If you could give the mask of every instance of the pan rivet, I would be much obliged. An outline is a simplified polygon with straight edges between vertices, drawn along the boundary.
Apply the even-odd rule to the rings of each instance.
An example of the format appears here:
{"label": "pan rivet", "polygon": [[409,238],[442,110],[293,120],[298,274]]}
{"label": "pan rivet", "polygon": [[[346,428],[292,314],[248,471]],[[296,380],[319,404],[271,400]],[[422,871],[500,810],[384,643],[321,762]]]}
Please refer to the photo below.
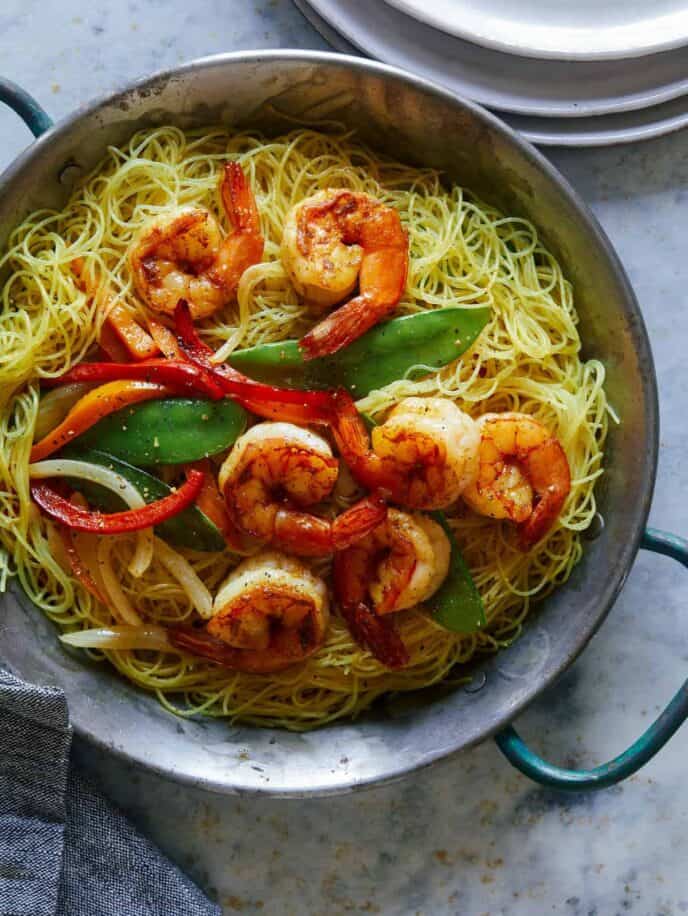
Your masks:
{"label": "pan rivet", "polygon": [[583,536],[587,541],[592,541],[598,538],[604,530],[605,524],[603,516],[599,513],[596,513],[587,529],[583,532]]}
{"label": "pan rivet", "polygon": [[479,672],[472,678],[471,682],[464,687],[464,692],[471,694],[476,693],[482,689],[485,686],[487,679],[485,672]]}
{"label": "pan rivet", "polygon": [[82,173],[82,168],[77,164],[73,162],[68,162],[61,170],[58,174],[58,180],[60,184],[65,185],[74,183]]}

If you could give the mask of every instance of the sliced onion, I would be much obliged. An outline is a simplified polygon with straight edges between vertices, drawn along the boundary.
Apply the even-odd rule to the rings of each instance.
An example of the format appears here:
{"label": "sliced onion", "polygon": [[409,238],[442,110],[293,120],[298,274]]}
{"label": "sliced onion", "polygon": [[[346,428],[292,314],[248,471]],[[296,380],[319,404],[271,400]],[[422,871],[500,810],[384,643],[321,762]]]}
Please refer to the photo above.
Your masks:
{"label": "sliced onion", "polygon": [[[40,479],[58,477],[69,477],[86,480],[100,485],[120,496],[131,509],[143,508],[146,504],[142,496],[134,486],[121,475],[109,468],[74,459],[49,459],[28,465],[30,478]],[[137,579],[149,568],[153,555],[153,529],[145,529],[137,533],[137,546],[129,566],[129,572]]]}
{"label": "sliced onion", "polygon": [[155,555],[178,582],[201,617],[207,619],[212,616],[212,598],[211,594],[187,560],[170,547],[167,543],[156,537],[155,542]]}
{"label": "sliced onion", "polygon": [[34,431],[34,439],[38,442],[59,425],[73,406],[93,385],[89,383],[69,383],[54,389],[42,396],[39,403],[37,416]]}
{"label": "sliced onion", "polygon": [[98,540],[97,552],[98,566],[106,592],[110,600],[110,610],[122,621],[133,626],[138,626],[142,625],[142,619],[133,607],[120,585],[119,580],[113,568],[110,557],[112,546],[111,538],[103,537]]}
{"label": "sliced onion", "polygon": [[[72,541],[81,561],[93,580],[99,592],[105,597],[107,591],[99,567],[97,557],[97,550],[99,539],[96,535],[83,532],[73,531],[71,533]],[[102,603],[107,604],[107,600]]]}
{"label": "sliced onion", "polygon": [[125,650],[140,649],[145,649],[167,651],[175,651],[174,647],[168,641],[166,628],[156,625],[143,625],[141,626],[117,626],[95,629],[89,629],[61,635],[59,640],[69,645],[81,648]]}

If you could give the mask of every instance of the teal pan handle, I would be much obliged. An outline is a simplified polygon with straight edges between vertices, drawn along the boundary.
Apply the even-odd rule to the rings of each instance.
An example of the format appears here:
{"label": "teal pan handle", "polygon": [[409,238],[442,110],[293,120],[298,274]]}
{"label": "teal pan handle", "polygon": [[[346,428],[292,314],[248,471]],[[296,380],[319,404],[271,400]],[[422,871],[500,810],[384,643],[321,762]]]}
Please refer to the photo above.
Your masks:
{"label": "teal pan handle", "polygon": [[[591,769],[576,770],[559,767],[543,759],[530,749],[512,726],[508,726],[495,737],[496,743],[504,755],[518,770],[538,783],[550,788],[573,791],[587,791],[605,788],[620,782],[636,772],[664,746],[688,717],[688,679],[679,690],[660,715],[630,747],[612,760]],[[641,548],[677,559],[688,569],[688,540],[655,529],[647,528],[641,542]]]}
{"label": "teal pan handle", "polygon": [[14,110],[24,121],[35,137],[38,137],[52,127],[53,121],[44,109],[32,96],[16,83],[0,77],[0,100]]}

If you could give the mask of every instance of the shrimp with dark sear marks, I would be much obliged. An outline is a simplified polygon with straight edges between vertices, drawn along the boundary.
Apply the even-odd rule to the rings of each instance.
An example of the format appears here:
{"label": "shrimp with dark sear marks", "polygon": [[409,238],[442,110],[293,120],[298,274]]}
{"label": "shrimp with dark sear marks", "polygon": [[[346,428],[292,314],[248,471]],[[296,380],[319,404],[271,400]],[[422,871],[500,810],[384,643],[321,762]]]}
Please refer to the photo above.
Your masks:
{"label": "shrimp with dark sear marks", "polygon": [[387,519],[364,538],[335,557],[334,574],[335,593],[340,608],[354,638],[371,650],[378,659],[390,667],[400,667],[408,661],[408,655],[391,621],[386,616],[419,604],[431,597],[443,582],[448,572],[451,548],[448,538],[439,524],[421,513],[410,514],[396,509],[389,509]]}
{"label": "shrimp with dark sear marks", "polygon": [[321,556],[345,548],[370,531],[386,517],[386,506],[381,498],[372,495],[361,500],[332,521],[304,510],[321,502],[331,494],[337,480],[339,465],[327,441],[311,430],[283,422],[268,422],[255,425],[238,439],[220,469],[219,485],[225,499],[230,517],[236,526],[247,535],[301,556]]}
{"label": "shrimp with dark sear marks", "polygon": [[295,205],[286,217],[281,250],[281,259],[295,290],[315,312],[321,313],[346,299],[358,287],[358,295],[339,307],[302,338],[299,345],[305,359],[326,356],[349,344],[394,311],[404,291],[408,269],[408,239],[396,210],[383,204],[368,194],[341,189],[321,191]]}
{"label": "shrimp with dark sear marks", "polygon": [[169,628],[167,636],[172,645],[235,670],[262,674],[277,671],[304,660],[314,653],[324,641],[329,620],[329,605],[327,589],[323,581],[312,573],[301,561],[274,551],[266,551],[244,561],[231,572],[218,591],[213,604],[212,615],[203,628]]}
{"label": "shrimp with dark sear marks", "polygon": [[543,424],[526,414],[514,412],[484,414],[477,422],[480,432],[479,462],[476,479],[463,493],[464,500],[477,513],[497,519],[508,519],[517,525],[521,547],[527,550],[548,532],[558,516],[570,491],[570,469],[566,455],[560,443]]}
{"label": "shrimp with dark sear marks", "polygon": [[214,216],[206,208],[182,207],[157,217],[140,231],[130,247],[129,258],[136,289],[142,298],[154,311],[173,315],[179,299],[186,299],[193,319],[201,319],[209,316],[228,303],[235,297],[239,282],[246,269],[261,260],[264,246],[256,204],[244,172],[236,161],[225,164],[220,181],[220,191],[225,211],[233,226],[233,232],[224,236]]}
{"label": "shrimp with dark sear marks", "polygon": [[413,509],[440,509],[451,505],[476,477],[479,436],[475,421],[448,399],[439,397],[405,398],[396,405],[384,421],[369,433],[351,398],[343,392],[336,392],[337,409],[333,413],[332,427],[338,447],[354,478],[369,489],[380,488],[389,492],[394,502]]}

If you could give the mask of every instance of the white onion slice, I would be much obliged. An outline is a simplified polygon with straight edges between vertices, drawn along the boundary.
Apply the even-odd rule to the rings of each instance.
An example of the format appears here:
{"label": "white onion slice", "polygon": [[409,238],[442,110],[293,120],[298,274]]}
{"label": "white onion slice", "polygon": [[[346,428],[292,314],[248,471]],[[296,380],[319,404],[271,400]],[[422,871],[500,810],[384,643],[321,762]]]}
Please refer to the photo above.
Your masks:
{"label": "white onion slice", "polygon": [[113,568],[110,557],[112,546],[112,540],[106,536],[98,540],[97,555],[98,567],[108,596],[111,602],[110,608],[120,620],[133,626],[138,626],[142,624],[142,620],[123,591]]}
{"label": "white onion slice", "polygon": [[180,584],[200,616],[206,619],[212,617],[212,595],[185,558],[178,553],[162,540],[156,537],[155,542],[155,555],[170,573]]}
{"label": "white onion slice", "polygon": [[[28,465],[30,478],[39,479],[55,477],[70,477],[87,480],[100,485],[119,495],[131,509],[140,509],[147,504],[137,489],[120,474],[111,469],[83,461],[68,459],[49,459]],[[148,528],[137,532],[137,546],[129,566],[129,572],[138,579],[149,567],[153,557],[153,528]]]}
{"label": "white onion slice", "polygon": [[136,649],[144,649],[168,651],[175,651],[168,641],[166,628],[153,624],[138,626],[115,626],[96,629],[89,629],[67,634],[63,634],[59,637],[62,642],[72,646],[81,648],[127,650]]}

